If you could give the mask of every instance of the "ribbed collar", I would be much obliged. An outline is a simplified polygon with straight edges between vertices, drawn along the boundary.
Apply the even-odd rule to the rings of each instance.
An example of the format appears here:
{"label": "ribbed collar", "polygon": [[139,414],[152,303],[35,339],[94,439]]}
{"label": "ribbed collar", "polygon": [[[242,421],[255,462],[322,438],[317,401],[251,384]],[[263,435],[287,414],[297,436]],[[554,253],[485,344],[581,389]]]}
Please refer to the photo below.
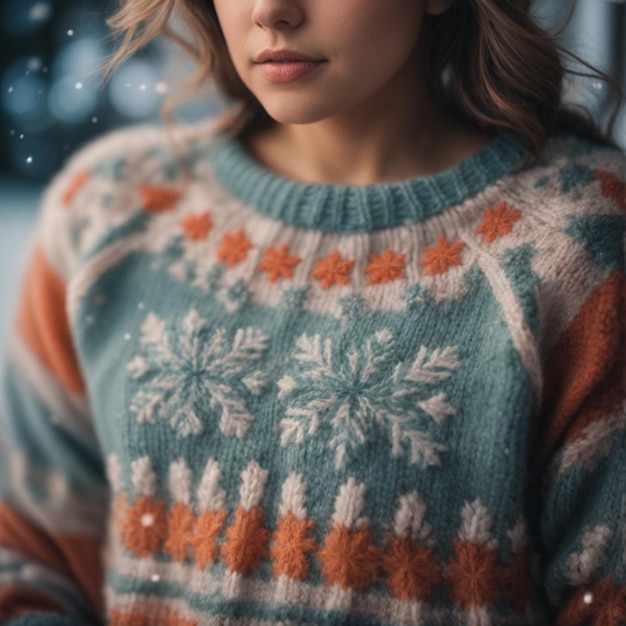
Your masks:
{"label": "ribbed collar", "polygon": [[358,233],[369,232],[399,226],[406,223],[424,221],[472,197],[510,172],[527,156],[527,152],[517,144],[499,135],[487,146],[449,169],[436,174],[396,182],[359,186],[302,183],[285,178],[265,168],[249,155],[239,140],[226,141],[210,152],[210,156],[215,172],[225,189],[247,206],[268,217],[294,226],[331,232]]}

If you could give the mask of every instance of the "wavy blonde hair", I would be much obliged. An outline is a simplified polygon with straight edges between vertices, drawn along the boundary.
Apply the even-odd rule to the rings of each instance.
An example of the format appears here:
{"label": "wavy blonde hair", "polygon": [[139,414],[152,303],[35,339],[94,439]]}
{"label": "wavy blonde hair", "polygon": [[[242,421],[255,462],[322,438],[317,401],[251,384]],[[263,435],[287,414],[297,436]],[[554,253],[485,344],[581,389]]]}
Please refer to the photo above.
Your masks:
{"label": "wavy blonde hair", "polygon": [[[611,136],[623,97],[622,89],[617,81],[562,47],[557,40],[572,15],[576,0],[571,0],[569,15],[562,27],[552,35],[540,28],[531,15],[532,0],[450,0],[450,8],[440,16],[426,18],[424,25],[426,59],[434,60],[427,68],[428,82],[440,101],[476,126],[506,135],[528,147],[532,161],[537,159],[549,135],[560,130],[571,130],[595,140],[614,145]],[[259,102],[240,79],[233,66],[212,0],[121,0],[120,10],[107,21],[113,33],[121,39],[120,47],[107,64],[107,73],[160,34],[173,40],[196,60],[195,71],[185,80],[185,88],[166,104],[167,112],[197,94],[212,79],[220,92],[228,99],[240,104],[233,113],[222,119],[221,128],[229,136],[244,136],[274,123]],[[563,85],[566,74],[594,77],[605,81],[615,96],[615,103],[606,131],[602,132],[585,109],[567,109],[563,103]],[[180,17],[188,34],[184,37],[169,27],[174,12]],[[564,58],[588,68],[587,73],[565,68]]]}

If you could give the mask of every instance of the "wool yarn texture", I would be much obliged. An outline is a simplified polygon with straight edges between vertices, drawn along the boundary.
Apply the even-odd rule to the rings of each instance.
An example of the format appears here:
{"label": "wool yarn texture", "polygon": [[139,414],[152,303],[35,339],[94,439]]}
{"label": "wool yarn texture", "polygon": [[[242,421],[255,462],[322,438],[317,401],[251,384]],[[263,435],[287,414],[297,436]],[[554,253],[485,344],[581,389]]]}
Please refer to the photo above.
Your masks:
{"label": "wool yarn texture", "polygon": [[50,185],[43,202],[5,360],[0,431],[0,621],[11,626],[106,625],[117,626],[257,626],[306,624],[519,626],[544,624],[610,626],[626,625],[626,281],[625,273],[626,157],[616,150],[567,133],[552,136],[535,164],[528,166],[526,151],[503,136],[444,172],[408,180],[364,186],[318,185],[286,179],[256,163],[238,139],[226,140],[207,126],[179,129],[175,147],[160,128],[124,130],[95,141],[74,156]]}

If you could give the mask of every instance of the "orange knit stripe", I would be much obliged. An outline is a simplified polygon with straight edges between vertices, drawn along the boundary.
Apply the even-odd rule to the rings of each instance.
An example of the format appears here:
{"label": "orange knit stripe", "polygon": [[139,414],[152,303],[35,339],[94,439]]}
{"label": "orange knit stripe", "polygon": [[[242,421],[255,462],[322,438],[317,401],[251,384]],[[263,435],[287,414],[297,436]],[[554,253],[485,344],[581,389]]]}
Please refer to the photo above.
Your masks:
{"label": "orange knit stripe", "polygon": [[187,558],[193,539],[192,531],[195,520],[194,516],[190,508],[180,501],[173,506],[168,515],[167,520],[167,538],[164,548],[165,552],[171,555],[176,562],[182,562]]}
{"label": "orange knit stripe", "polygon": [[556,344],[547,362],[543,399],[544,413],[543,422],[547,424],[546,434],[542,447],[543,458],[546,462],[556,448],[566,442],[571,442],[580,436],[586,427],[618,409],[626,396],[626,391],[623,371],[626,364],[626,329],[621,315],[626,301],[626,280],[620,271],[615,271],[589,296],[570,325]]}
{"label": "orange knit stripe", "polygon": [[118,529],[127,521],[127,511],[129,507],[128,499],[126,494],[121,494],[112,499],[111,508],[112,518],[114,527]]}
{"label": "orange knit stripe", "polygon": [[152,612],[149,613],[136,611],[125,612],[115,608],[111,613],[110,617],[109,626],[198,626],[198,620],[183,617],[175,613],[159,614]]}
{"label": "orange knit stripe", "polygon": [[208,565],[216,560],[219,552],[217,547],[216,540],[222,529],[227,516],[226,510],[220,510],[216,511],[204,510],[198,517],[196,521],[191,541],[194,551],[196,564],[199,569],[203,569]]}
{"label": "orange knit stripe", "polygon": [[0,590],[0,618],[3,622],[34,612],[43,612],[47,611],[63,613],[65,610],[63,606],[50,597],[45,595],[40,592],[29,589],[17,587],[3,586]]}
{"label": "orange knit stripe", "polygon": [[69,206],[78,192],[89,179],[91,175],[89,171],[80,171],[73,177],[61,196],[61,201],[65,206]]}
{"label": "orange knit stripe", "polygon": [[399,600],[423,600],[431,597],[433,587],[442,582],[441,566],[434,560],[434,550],[425,547],[413,539],[393,536],[389,539],[387,549],[383,559],[383,569],[388,574],[387,584],[394,597]]}
{"label": "orange knit stripe", "polygon": [[235,512],[235,523],[226,530],[226,541],[222,547],[221,553],[224,560],[232,572],[246,574],[258,568],[262,559],[268,557],[268,544],[270,537],[270,532],[263,527],[264,511],[259,507],[254,507],[249,511],[245,511],[240,505]]}
{"label": "orange knit stripe", "polygon": [[318,546],[316,541],[308,536],[314,526],[314,522],[306,519],[298,520],[293,513],[290,511],[280,519],[273,537],[274,541],[271,551],[271,557],[274,562],[273,567],[274,576],[288,576],[295,579],[302,580],[308,576],[309,570],[308,554],[317,550]]}
{"label": "orange knit stripe", "polygon": [[450,560],[445,578],[452,584],[451,597],[454,602],[465,609],[477,608],[497,602],[501,594],[501,583],[503,579],[503,569],[498,563],[496,551],[473,542],[456,540],[454,546],[456,557]]}
{"label": "orange knit stripe", "polygon": [[599,170],[593,175],[593,180],[601,182],[601,196],[612,199],[616,203],[623,209],[626,210],[626,183],[614,174],[608,171]]}
{"label": "orange knit stripe", "polygon": [[[45,565],[76,583],[82,590],[96,614],[101,614],[103,607],[102,586],[104,578],[101,551],[101,541],[97,538],[85,536],[73,536],[48,533],[35,525],[7,504],[0,504],[0,545]],[[7,589],[3,589],[0,604],[2,612],[8,608],[21,606],[25,595],[11,595]],[[4,613],[0,612],[0,617],[4,617]]]}
{"label": "orange knit stripe", "polygon": [[66,311],[66,286],[49,265],[40,249],[36,249],[27,268],[18,309],[17,328],[20,335],[38,359],[69,392],[76,393],[84,393],[84,385],[74,351],[71,333]]}
{"label": "orange knit stripe", "polygon": [[381,554],[379,550],[373,544],[372,534],[366,529],[352,530],[343,525],[339,525],[327,535],[325,544],[318,554],[318,558],[322,565],[322,575],[327,583],[333,585],[340,585],[343,589],[354,588],[365,588],[374,582],[378,574]]}

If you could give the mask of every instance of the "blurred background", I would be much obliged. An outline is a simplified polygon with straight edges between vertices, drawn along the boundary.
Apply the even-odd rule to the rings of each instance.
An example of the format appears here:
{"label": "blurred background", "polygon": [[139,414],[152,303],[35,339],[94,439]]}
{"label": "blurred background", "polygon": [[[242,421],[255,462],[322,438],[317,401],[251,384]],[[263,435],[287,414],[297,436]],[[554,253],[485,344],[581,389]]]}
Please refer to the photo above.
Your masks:
{"label": "blurred background", "polygon": [[[0,194],[0,345],[6,335],[42,189],[75,150],[89,140],[114,128],[130,124],[159,122],[160,106],[171,85],[185,69],[174,46],[164,41],[157,41],[120,67],[103,87],[98,69],[113,49],[104,21],[114,8],[114,2],[98,0],[0,0]],[[626,84],[626,0],[578,0],[574,15],[562,38],[562,43],[582,57]],[[586,78],[571,80],[566,97],[589,108],[600,122],[606,121],[612,102],[605,84]],[[568,0],[536,0],[535,13],[542,24],[551,29],[562,23],[568,8]],[[202,101],[185,107],[176,116],[184,121],[191,121],[215,114],[224,108],[216,94],[210,91]],[[626,149],[626,116],[623,112],[615,128],[615,139]]]}

